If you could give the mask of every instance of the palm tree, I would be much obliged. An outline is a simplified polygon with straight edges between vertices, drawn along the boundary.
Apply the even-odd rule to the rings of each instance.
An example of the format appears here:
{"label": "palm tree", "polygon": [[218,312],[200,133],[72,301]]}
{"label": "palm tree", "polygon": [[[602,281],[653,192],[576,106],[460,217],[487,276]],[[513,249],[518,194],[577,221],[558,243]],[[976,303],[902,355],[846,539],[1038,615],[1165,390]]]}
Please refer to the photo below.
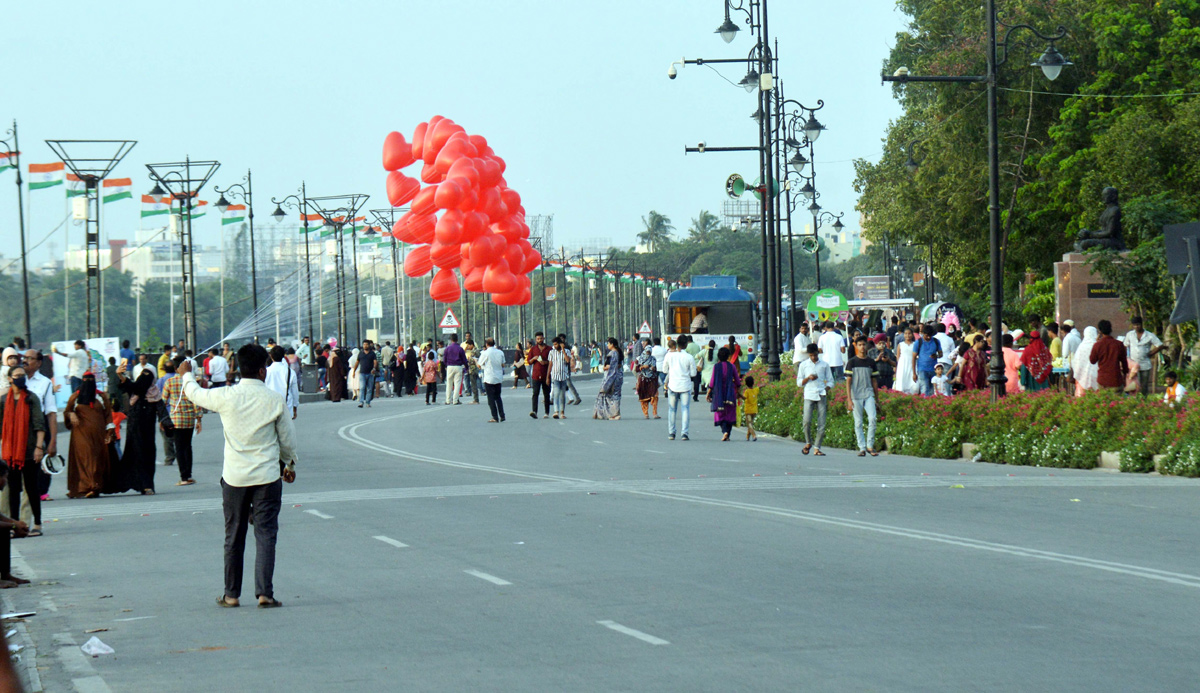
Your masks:
{"label": "palm tree", "polygon": [[648,216],[642,218],[645,229],[637,235],[638,240],[645,244],[650,252],[655,252],[662,244],[671,243],[673,227],[670,218],[651,209]]}
{"label": "palm tree", "polygon": [[691,241],[704,242],[708,240],[713,232],[719,228],[720,224],[719,218],[715,215],[706,210],[702,210],[697,218],[693,218],[689,232],[689,237]]}

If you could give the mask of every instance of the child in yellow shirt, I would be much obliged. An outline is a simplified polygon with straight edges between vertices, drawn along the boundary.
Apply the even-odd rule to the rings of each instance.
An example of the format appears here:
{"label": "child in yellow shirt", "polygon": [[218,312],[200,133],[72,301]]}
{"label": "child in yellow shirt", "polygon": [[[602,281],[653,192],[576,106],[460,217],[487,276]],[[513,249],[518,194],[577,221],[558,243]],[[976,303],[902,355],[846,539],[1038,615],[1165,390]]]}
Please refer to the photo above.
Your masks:
{"label": "child in yellow shirt", "polygon": [[743,421],[747,430],[746,437],[747,441],[756,441],[757,437],[754,427],[754,423],[757,413],[759,388],[755,386],[755,382],[753,376],[747,376],[744,381],[744,385],[742,393],[743,407]]}

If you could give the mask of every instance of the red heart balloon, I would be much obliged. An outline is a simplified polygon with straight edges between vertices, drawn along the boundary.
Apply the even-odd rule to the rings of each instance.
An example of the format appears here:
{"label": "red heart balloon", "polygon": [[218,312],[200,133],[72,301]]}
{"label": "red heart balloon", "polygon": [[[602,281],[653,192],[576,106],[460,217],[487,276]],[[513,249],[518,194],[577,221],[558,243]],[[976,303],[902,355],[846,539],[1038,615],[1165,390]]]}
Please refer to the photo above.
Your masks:
{"label": "red heart balloon", "polygon": [[467,180],[470,186],[474,187],[478,185],[480,180],[480,175],[473,163],[476,159],[468,158],[464,156],[454,161],[450,167],[446,172],[446,179],[451,179],[462,178]]}
{"label": "red heart balloon", "polygon": [[517,285],[517,280],[515,276],[510,270],[507,262],[502,259],[489,266],[485,272],[483,283],[484,292],[495,294],[502,294],[513,290]]}
{"label": "red heart balloon", "polygon": [[435,232],[436,217],[433,213],[415,216],[410,226],[409,233],[415,243],[433,243]]}
{"label": "red heart balloon", "polygon": [[527,274],[541,265],[543,259],[539,251],[535,250],[532,250],[526,255],[524,264],[522,268],[522,273]]}
{"label": "red heart balloon", "polygon": [[414,242],[410,233],[409,224],[403,222],[403,216],[401,219],[396,221],[392,228],[391,232],[392,236],[403,243],[409,244]]}
{"label": "red heart balloon", "polygon": [[421,157],[423,153],[424,138],[426,134],[428,126],[428,122],[422,122],[416,126],[412,139],[411,145],[411,155],[413,161]]}
{"label": "red heart balloon", "polygon": [[386,136],[383,149],[383,168],[388,171],[395,171],[413,163],[412,148],[401,133],[393,131]]}
{"label": "red heart balloon", "polygon": [[431,164],[435,162],[436,158],[451,136],[456,132],[462,132],[463,128],[449,119],[443,119],[435,125],[431,124],[431,130],[427,133],[426,144],[423,157],[425,162]]}
{"label": "red heart balloon", "polygon": [[448,142],[440,151],[435,161],[435,166],[439,173],[446,175],[455,162],[461,159],[467,159],[468,163],[474,152],[473,149],[465,139],[459,139]]}
{"label": "red heart balloon", "polygon": [[504,259],[506,260],[510,270],[514,269],[519,272],[522,268],[525,261],[525,255],[518,244],[510,242],[505,249],[504,254]]}
{"label": "red heart balloon", "polygon": [[436,204],[435,199],[439,186],[437,185],[432,185],[424,188],[415,196],[411,202],[410,207],[411,212],[415,214],[427,214],[435,212],[438,208]]}
{"label": "red heart balloon", "polygon": [[494,236],[489,233],[484,234],[472,241],[470,255],[474,264],[478,266],[487,266],[499,259],[502,251],[494,242]]}
{"label": "red heart balloon", "polygon": [[489,146],[484,136],[476,134],[473,134],[468,137],[471,143],[477,150],[481,150]]}
{"label": "red heart balloon", "polygon": [[404,271],[407,276],[414,278],[423,276],[429,272],[432,268],[432,264],[430,256],[430,247],[426,245],[422,245],[409,251],[404,262]]}
{"label": "red heart balloon", "polygon": [[482,267],[473,267],[464,279],[463,285],[466,290],[477,293],[483,292],[483,280],[486,270]]}
{"label": "red heart balloon", "polygon": [[462,199],[463,195],[462,189],[457,181],[447,180],[439,185],[437,191],[435,198],[435,203],[438,208],[445,209],[451,209],[457,206]]}
{"label": "red heart balloon", "polygon": [[501,166],[492,157],[484,157],[482,166],[479,167],[481,179],[479,184],[484,187],[495,187],[500,180],[502,175]]}
{"label": "red heart balloon", "polygon": [[460,248],[459,244],[455,243],[447,245],[439,243],[435,241],[430,247],[430,258],[433,264],[440,268],[454,268],[458,267],[461,261]]}
{"label": "red heart balloon", "polygon": [[461,243],[462,227],[461,229],[462,213],[456,210],[452,210],[445,213],[437,223],[435,230],[435,235],[437,242],[444,245]]}
{"label": "red heart balloon", "polygon": [[461,240],[465,242],[473,241],[481,236],[487,229],[487,216],[479,212],[469,212],[463,214],[462,225],[462,233]]}
{"label": "red heart balloon", "polygon": [[389,202],[393,207],[400,207],[414,198],[420,190],[420,183],[415,179],[409,177],[398,171],[393,171],[388,174],[386,185]]}
{"label": "red heart balloon", "polygon": [[435,274],[430,286],[430,296],[435,301],[443,303],[452,303],[458,300],[461,295],[461,290],[458,281],[452,269],[441,269]]}
{"label": "red heart balloon", "polygon": [[426,163],[432,164],[437,152],[433,147],[433,134],[436,128],[445,118],[439,115],[434,115],[428,122],[428,126],[425,133],[423,144],[421,152],[414,154],[416,158],[424,159]]}
{"label": "red heart balloon", "polygon": [[[479,201],[478,193],[474,187],[464,186],[464,193],[462,198],[456,208],[461,211],[466,212],[470,212],[476,209]],[[465,183],[465,179],[459,179]]]}
{"label": "red heart balloon", "polygon": [[424,183],[432,184],[440,183],[445,177],[435,169],[437,168],[430,164],[426,164],[422,166],[421,179]]}
{"label": "red heart balloon", "polygon": [[505,188],[500,191],[502,201],[510,212],[511,213],[515,213],[521,205],[521,199],[518,193],[510,188]]}
{"label": "red heart balloon", "polygon": [[476,209],[487,215],[490,221],[498,221],[504,217],[506,211],[501,200],[500,194],[498,189],[494,187],[481,187],[480,192],[480,198]]}

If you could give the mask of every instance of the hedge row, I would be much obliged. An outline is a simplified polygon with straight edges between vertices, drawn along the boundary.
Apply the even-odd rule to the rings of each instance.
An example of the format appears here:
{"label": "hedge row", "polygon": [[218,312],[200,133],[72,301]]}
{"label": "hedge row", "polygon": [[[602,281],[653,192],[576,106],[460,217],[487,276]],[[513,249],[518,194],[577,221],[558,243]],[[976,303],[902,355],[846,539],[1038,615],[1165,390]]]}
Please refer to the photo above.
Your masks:
{"label": "hedge row", "polygon": [[[979,460],[996,463],[1073,468],[1095,468],[1101,451],[1121,452],[1122,472],[1153,472],[1152,456],[1164,454],[1163,473],[1200,477],[1200,404],[1179,411],[1155,399],[1101,392],[1077,398],[1055,391],[1011,395],[994,404],[985,390],[948,397],[927,398],[880,391],[879,398],[880,418],[877,425],[877,445],[887,440],[891,452],[920,457],[953,459],[961,457],[963,443],[976,444]],[[784,364],[784,374],[779,382],[769,383],[762,366],[751,370],[757,383],[762,383],[757,429],[803,441],[803,393],[795,384],[794,368]],[[856,448],[852,416],[847,409],[845,386],[840,384],[829,406],[825,446],[850,449]]]}

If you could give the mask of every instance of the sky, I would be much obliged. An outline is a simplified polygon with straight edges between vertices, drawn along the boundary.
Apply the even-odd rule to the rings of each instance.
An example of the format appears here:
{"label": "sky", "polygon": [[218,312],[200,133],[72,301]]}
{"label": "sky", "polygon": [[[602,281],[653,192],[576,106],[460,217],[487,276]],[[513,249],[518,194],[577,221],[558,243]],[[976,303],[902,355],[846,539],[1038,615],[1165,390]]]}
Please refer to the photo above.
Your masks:
{"label": "sky", "polygon": [[[271,224],[269,198],[295,193],[303,179],[311,196],[367,192],[369,208],[387,207],[380,147],[389,130],[410,136],[417,123],[441,114],[484,136],[508,165],[506,179],[521,195],[528,214],[554,214],[555,242],[570,247],[595,238],[632,246],[649,209],[667,215],[681,235],[703,208],[719,215],[730,173],[756,177],[757,153],[684,154],[684,146],[756,146],[755,96],[732,84],[746,73],[742,65],[688,66],[672,81],[666,71],[674,59],[743,58],[753,45],[748,29],[727,45],[713,32],[723,19],[721,0],[661,0],[654,2],[513,1],[412,2],[405,0],[168,3],[124,1],[117,3],[18,3],[7,9],[6,74],[0,85],[0,125],[18,119],[24,164],[56,161],[43,139],[137,139],[138,144],[111,177],[133,177],[135,200],[105,205],[106,235],[132,239],[139,222],[137,196],[151,188],[144,164],[190,158],[220,160],[221,167],[200,198],[216,201],[212,183],[225,187],[253,170],[256,224]],[[820,203],[857,230],[852,159],[879,159],[885,127],[901,110],[879,78],[881,64],[906,22],[892,0],[821,3],[810,0],[770,2],[769,31],[777,42],[785,95],[810,105],[825,100],[819,119],[829,128],[815,145]],[[29,244],[45,238],[65,215],[62,187],[30,193]],[[10,171],[0,176],[0,254],[17,257],[16,201]],[[195,223],[198,243],[217,244],[220,218],[214,214]],[[48,243],[31,254],[31,265],[47,259]]]}

